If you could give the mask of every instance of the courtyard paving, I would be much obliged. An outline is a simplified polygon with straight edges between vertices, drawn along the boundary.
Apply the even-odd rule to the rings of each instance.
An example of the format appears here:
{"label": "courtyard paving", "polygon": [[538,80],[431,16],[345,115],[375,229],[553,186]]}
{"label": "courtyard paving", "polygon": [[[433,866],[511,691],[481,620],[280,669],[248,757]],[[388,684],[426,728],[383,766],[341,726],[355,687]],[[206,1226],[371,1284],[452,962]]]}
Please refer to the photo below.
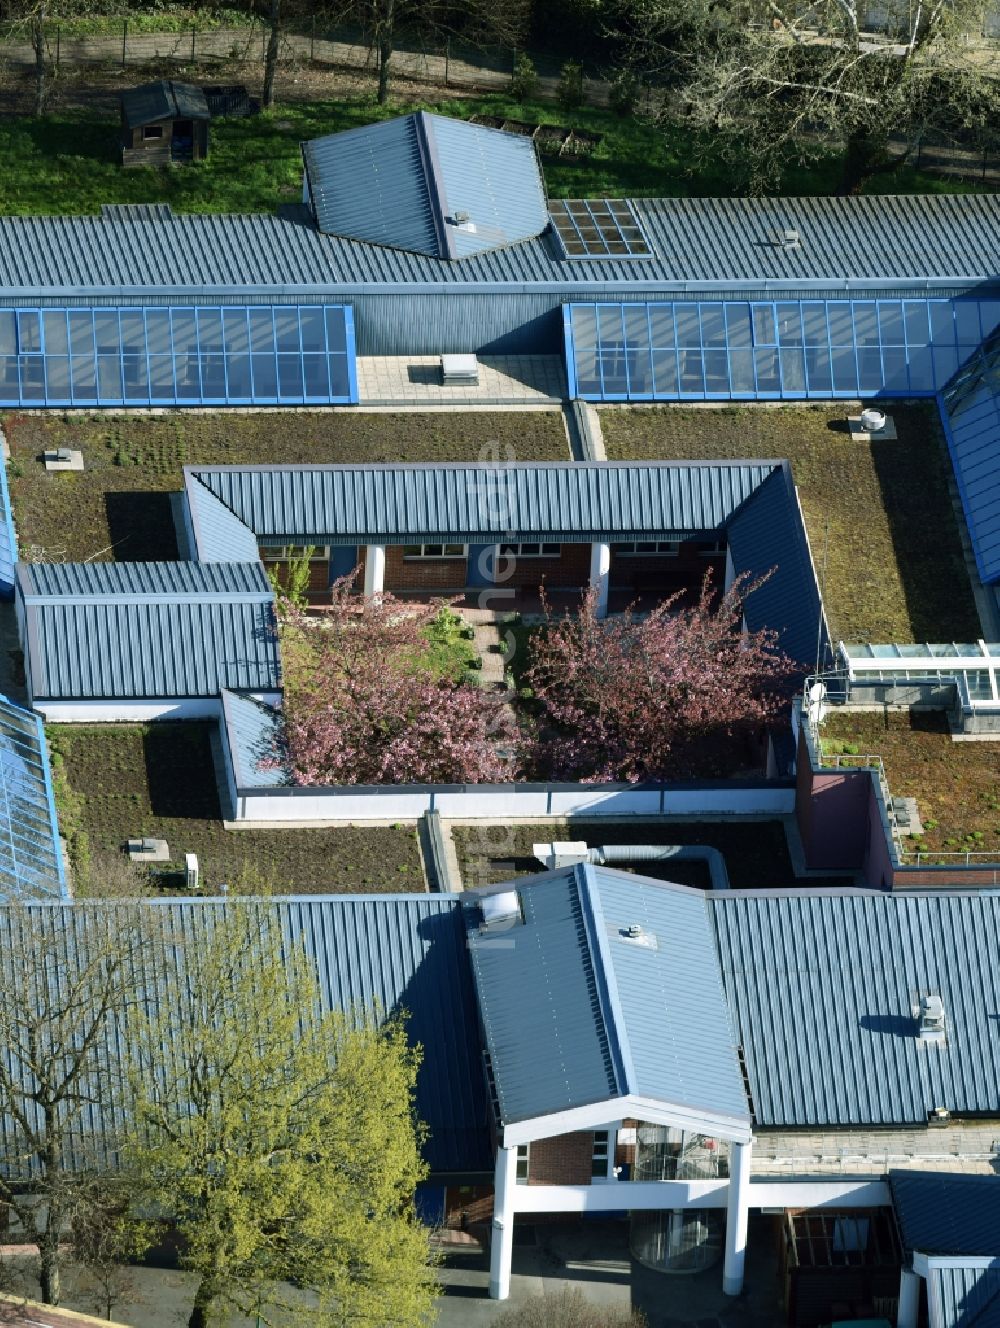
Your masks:
{"label": "courtyard paving", "polygon": [[418,403],[424,407],[535,406],[559,403],[568,395],[562,357],[558,355],[526,355],[502,357],[480,357],[478,386],[444,386],[441,381],[440,356],[358,357],[357,366],[359,395],[362,406],[398,406]]}

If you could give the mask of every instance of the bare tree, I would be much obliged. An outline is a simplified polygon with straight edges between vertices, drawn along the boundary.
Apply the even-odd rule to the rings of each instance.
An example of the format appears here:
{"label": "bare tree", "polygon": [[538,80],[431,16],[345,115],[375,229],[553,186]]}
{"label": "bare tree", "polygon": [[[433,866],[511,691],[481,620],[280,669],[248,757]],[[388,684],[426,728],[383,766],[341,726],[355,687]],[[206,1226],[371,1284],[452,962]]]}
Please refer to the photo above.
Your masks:
{"label": "bare tree", "polygon": [[[127,905],[91,909],[79,903],[70,914],[57,906],[13,903],[0,910],[0,1168],[0,1205],[17,1218],[25,1241],[37,1247],[43,1301],[59,1304],[65,1238],[73,1224],[85,1218],[105,1191],[101,1174],[116,1143],[105,1131],[122,1099],[116,1042],[133,987],[141,942],[136,912]],[[99,1121],[90,1114],[99,1108]]]}
{"label": "bare tree", "polygon": [[262,108],[267,109],[273,105],[274,95],[274,86],[278,60],[283,18],[281,0],[270,0],[269,23],[269,32],[265,55],[264,76],[262,94]]}
{"label": "bare tree", "polygon": [[753,0],[747,5],[700,0],[634,0],[618,35],[623,62],[644,76],[668,80],[673,92],[662,102],[662,115],[673,120],[679,115],[713,154],[721,151],[738,177],[733,181],[760,192],[778,186],[784,165],[819,159],[840,147],[843,153],[840,192],[852,192],[890,163],[888,145],[890,132],[914,138],[929,124],[956,117],[971,100],[995,121],[1000,108],[1000,84],[993,55],[980,39],[984,20],[984,0],[890,0],[876,17],[880,31],[868,31],[869,6],[866,0],[828,0],[824,3],[801,3],[797,0]]}

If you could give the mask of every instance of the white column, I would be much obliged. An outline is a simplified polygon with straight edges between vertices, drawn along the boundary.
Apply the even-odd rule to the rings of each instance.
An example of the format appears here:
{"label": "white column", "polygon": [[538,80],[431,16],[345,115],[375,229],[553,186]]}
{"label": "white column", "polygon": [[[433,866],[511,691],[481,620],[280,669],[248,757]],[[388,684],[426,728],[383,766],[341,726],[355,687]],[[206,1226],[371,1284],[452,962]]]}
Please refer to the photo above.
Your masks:
{"label": "white column", "polygon": [[516,1147],[507,1148],[499,1147],[496,1158],[494,1204],[491,1245],[489,1296],[493,1299],[503,1300],[510,1296],[510,1287],[514,1218],[513,1191],[516,1184],[516,1168],[517,1152]]}
{"label": "white column", "polygon": [[902,1268],[900,1276],[900,1285],[897,1316],[897,1328],[917,1328],[918,1320],[920,1296],[920,1276],[910,1269]]}
{"label": "white column", "polygon": [[748,1143],[731,1143],[729,1163],[730,1174],[727,1201],[723,1286],[724,1294],[736,1296],[742,1292],[743,1285],[747,1228],[751,1154],[752,1144]]}
{"label": "white column", "polygon": [[596,611],[599,618],[605,617],[607,613],[611,558],[611,549],[609,544],[601,543],[593,543],[591,549],[590,586],[597,589],[597,598]]}
{"label": "white column", "polygon": [[368,598],[382,593],[384,589],[386,549],[384,545],[370,544],[366,546],[366,555],[364,581],[364,593]]}

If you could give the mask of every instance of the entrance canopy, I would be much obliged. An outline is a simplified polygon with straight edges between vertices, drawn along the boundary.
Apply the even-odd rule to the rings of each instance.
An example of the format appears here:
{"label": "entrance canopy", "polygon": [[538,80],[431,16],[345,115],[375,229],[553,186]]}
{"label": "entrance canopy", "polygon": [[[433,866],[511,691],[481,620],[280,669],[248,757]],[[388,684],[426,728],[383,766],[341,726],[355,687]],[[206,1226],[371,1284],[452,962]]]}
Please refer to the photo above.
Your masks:
{"label": "entrance canopy", "polygon": [[860,396],[930,396],[938,392],[1000,322],[1000,300],[950,299],[729,301],[574,304],[564,305],[564,328],[570,396],[587,400],[731,400],[856,398]]}

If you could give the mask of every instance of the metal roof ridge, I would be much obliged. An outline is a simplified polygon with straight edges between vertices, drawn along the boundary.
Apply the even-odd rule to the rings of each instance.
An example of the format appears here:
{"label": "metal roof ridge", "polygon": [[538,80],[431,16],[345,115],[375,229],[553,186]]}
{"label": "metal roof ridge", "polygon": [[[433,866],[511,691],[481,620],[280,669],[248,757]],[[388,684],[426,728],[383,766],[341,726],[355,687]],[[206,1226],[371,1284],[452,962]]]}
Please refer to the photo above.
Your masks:
{"label": "metal roof ridge", "polygon": [[200,476],[218,474],[287,473],[356,473],[422,472],[437,474],[441,472],[549,471],[596,472],[683,469],[730,470],[748,468],[771,468],[771,472],[786,465],[783,459],[775,457],[714,460],[680,459],[558,461],[434,462],[378,462],[258,464],[254,465],[229,464],[185,466],[183,470],[208,488]]}
{"label": "metal roof ridge", "polygon": [[582,863],[573,868],[573,880],[587,935],[590,963],[596,986],[619,1093],[622,1097],[635,1094],[638,1090],[613,961],[605,932],[605,920],[596,886],[594,867],[589,863]]}
{"label": "metal roof ridge", "polygon": [[440,256],[452,261],[458,258],[454,243],[444,210],[446,201],[443,173],[437,150],[432,120],[427,112],[421,110],[414,113],[413,119],[418,148],[424,171],[425,185],[433,219]]}

